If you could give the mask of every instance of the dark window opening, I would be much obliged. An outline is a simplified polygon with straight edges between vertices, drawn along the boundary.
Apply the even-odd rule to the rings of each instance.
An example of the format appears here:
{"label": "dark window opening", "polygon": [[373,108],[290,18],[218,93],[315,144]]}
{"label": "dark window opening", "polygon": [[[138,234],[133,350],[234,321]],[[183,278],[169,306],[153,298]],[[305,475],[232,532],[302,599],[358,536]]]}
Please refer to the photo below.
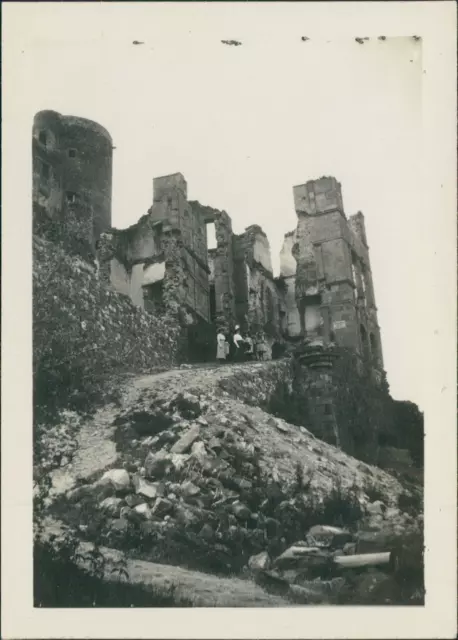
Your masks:
{"label": "dark window opening", "polygon": [[363,357],[367,360],[369,360],[370,353],[367,332],[364,326],[360,324],[360,332],[362,347],[362,351]]}
{"label": "dark window opening", "polygon": [[272,293],[270,289],[266,287],[266,317],[267,323],[272,324],[274,321],[274,303]]}
{"label": "dark window opening", "polygon": [[46,131],[40,131],[39,136],[39,142],[42,144],[46,146],[47,142],[47,136]]}
{"label": "dark window opening", "polygon": [[144,307],[146,311],[153,314],[160,315],[164,313],[165,309],[163,301],[163,279],[152,284],[143,286]]}
{"label": "dark window opening", "polygon": [[330,404],[325,404],[324,407],[324,414],[327,415],[332,415],[332,405]]}
{"label": "dark window opening", "polygon": [[48,164],[44,163],[42,163],[41,168],[41,175],[43,179],[49,179],[50,175],[50,167]]}
{"label": "dark window opening", "polygon": [[210,285],[209,292],[210,314],[210,316],[211,322],[215,322],[216,318],[216,298],[215,285]]}
{"label": "dark window opening", "polygon": [[74,148],[68,150],[68,156],[71,158],[75,158],[77,154],[76,149],[72,149]]}
{"label": "dark window opening", "polygon": [[71,204],[76,202],[77,200],[77,194],[74,192],[69,192],[66,192],[66,198],[68,203]]}
{"label": "dark window opening", "polygon": [[377,340],[374,334],[372,332],[369,337],[372,355],[375,361],[377,362],[378,360],[378,353]]}

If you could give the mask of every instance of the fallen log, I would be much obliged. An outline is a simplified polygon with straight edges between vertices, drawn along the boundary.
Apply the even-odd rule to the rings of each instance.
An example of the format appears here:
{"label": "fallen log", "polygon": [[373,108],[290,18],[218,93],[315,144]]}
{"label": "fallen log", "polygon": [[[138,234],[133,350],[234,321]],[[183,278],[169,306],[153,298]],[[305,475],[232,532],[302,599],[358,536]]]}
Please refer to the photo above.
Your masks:
{"label": "fallen log", "polygon": [[384,552],[368,554],[364,554],[344,556],[335,556],[333,559],[334,563],[341,569],[356,569],[361,567],[370,566],[390,565],[392,561],[391,557],[393,552],[389,551],[388,552]]}

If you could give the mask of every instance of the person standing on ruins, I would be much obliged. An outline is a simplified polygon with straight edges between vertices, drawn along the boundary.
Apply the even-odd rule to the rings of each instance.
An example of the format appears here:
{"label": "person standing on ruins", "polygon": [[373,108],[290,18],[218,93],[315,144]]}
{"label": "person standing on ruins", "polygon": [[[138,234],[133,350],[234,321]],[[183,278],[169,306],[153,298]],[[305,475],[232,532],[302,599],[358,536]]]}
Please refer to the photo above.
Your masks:
{"label": "person standing on ruins", "polygon": [[246,349],[245,353],[246,357],[248,360],[252,360],[254,357],[254,345],[253,340],[248,332],[245,337],[245,341]]}
{"label": "person standing on ruins", "polygon": [[239,362],[243,359],[243,355],[244,349],[243,350],[244,343],[243,339],[240,333],[240,326],[236,324],[235,331],[233,336],[234,354],[234,360]]}
{"label": "person standing on ruins", "polygon": [[227,352],[227,347],[226,338],[224,334],[220,328],[217,335],[217,356],[216,354],[217,361],[221,364],[226,360]]}
{"label": "person standing on ruins", "polygon": [[261,361],[265,359],[266,347],[265,341],[264,334],[261,332],[258,337],[257,343],[256,346],[256,351],[257,359]]}

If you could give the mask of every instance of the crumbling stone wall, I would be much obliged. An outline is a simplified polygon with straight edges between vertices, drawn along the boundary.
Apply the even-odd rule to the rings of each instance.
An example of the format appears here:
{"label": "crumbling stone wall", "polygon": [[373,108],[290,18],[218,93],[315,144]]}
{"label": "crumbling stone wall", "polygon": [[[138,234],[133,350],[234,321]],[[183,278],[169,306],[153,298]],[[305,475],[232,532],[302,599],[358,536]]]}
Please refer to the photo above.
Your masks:
{"label": "crumbling stone wall", "polygon": [[[378,323],[364,220],[361,212],[347,219],[344,210],[340,184],[333,177],[324,177],[293,188],[298,222],[296,230],[286,235],[281,255],[282,271],[286,284],[286,301],[289,335],[299,335],[313,339],[320,338],[326,343],[332,342],[355,351],[381,375],[383,368],[380,329]],[[291,258],[296,260],[294,279]]]}
{"label": "crumbling stone wall", "polygon": [[270,344],[275,340],[280,339],[282,334],[282,317],[284,313],[283,292],[278,289],[277,284],[273,277],[269,242],[265,233],[258,225],[252,225],[242,234],[234,237],[234,248],[236,284],[237,318],[239,322],[247,330],[255,334],[261,331],[266,333]]}

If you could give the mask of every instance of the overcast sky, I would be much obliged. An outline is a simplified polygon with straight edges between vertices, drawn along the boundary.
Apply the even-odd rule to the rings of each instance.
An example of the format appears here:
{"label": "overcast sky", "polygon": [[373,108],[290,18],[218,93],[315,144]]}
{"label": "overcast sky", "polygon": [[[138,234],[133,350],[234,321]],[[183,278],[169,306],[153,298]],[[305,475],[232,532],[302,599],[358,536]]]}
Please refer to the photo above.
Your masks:
{"label": "overcast sky", "polygon": [[[275,273],[284,234],[296,226],[292,186],[323,175],[333,175],[341,182],[346,213],[350,215],[361,209],[365,216],[386,369],[393,396],[422,403],[422,376],[418,369],[418,338],[422,333],[423,298],[421,287],[428,270],[421,251],[428,229],[420,212],[420,191],[422,45],[411,37],[372,38],[362,46],[350,37],[328,39],[325,32],[305,42],[300,38],[307,35],[306,2],[283,9],[277,4],[264,5],[262,19],[256,5],[205,4],[175,5],[137,4],[130,6],[101,3],[39,5],[28,5],[29,26],[20,39],[21,63],[17,80],[23,84],[24,99],[17,115],[30,130],[35,112],[46,108],[95,120],[107,128],[114,139],[113,224],[121,228],[134,223],[152,204],[152,177],[181,171],[188,182],[188,198],[225,210],[231,215],[235,232],[241,233],[248,224],[260,224],[269,236]],[[222,39],[241,40],[242,46],[224,46]]]}

